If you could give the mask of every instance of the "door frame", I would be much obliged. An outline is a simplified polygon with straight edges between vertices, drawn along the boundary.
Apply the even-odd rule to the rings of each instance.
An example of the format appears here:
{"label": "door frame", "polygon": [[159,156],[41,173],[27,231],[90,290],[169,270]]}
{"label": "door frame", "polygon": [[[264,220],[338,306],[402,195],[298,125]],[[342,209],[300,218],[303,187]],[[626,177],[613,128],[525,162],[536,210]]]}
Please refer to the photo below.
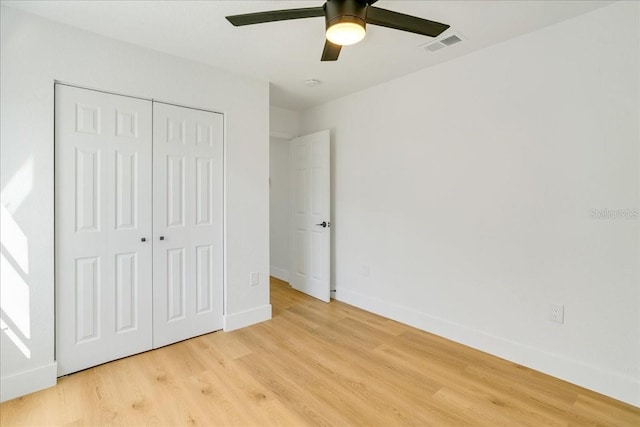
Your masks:
{"label": "door frame", "polygon": [[[286,279],[279,277],[273,275],[271,261],[269,267],[269,275],[283,281],[287,282],[289,284],[291,272],[291,265],[292,261],[290,248],[291,244],[290,221],[290,214],[292,203],[289,181],[288,180],[286,189],[287,195],[286,207],[287,217],[286,242],[287,246]],[[287,133],[270,130],[269,134],[270,140],[269,144],[272,144],[271,139],[278,139],[286,142],[287,146],[287,152],[290,153],[290,148],[292,140],[297,137]],[[269,191],[271,195],[272,178],[271,173],[271,163],[269,163]],[[291,161],[289,153],[287,164],[287,175],[289,180],[290,175]],[[269,227],[271,226],[271,216],[270,218]],[[270,232],[270,242],[272,237]],[[271,259],[271,249],[270,251],[270,261]]]}

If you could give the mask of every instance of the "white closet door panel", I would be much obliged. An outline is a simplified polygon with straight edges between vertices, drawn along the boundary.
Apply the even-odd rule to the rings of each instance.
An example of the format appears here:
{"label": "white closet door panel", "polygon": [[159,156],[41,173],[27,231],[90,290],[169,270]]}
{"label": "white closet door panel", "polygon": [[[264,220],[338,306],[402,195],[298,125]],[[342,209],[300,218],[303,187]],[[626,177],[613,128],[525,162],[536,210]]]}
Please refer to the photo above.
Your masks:
{"label": "white closet door panel", "polygon": [[185,248],[174,248],[166,250],[167,259],[166,263],[167,273],[166,277],[167,289],[167,293],[166,315],[168,322],[174,322],[186,319],[186,309],[185,304],[186,294],[185,259]]}
{"label": "white closet door panel", "polygon": [[100,295],[102,287],[102,281],[100,263],[101,257],[89,257],[75,259],[75,286],[76,336],[76,343],[99,340],[101,336],[101,319],[100,310],[102,301]]}
{"label": "white closet door panel", "polygon": [[196,246],[196,266],[195,264],[196,278],[195,282],[196,290],[196,314],[198,315],[207,313],[213,311],[213,288],[214,280],[213,245]]}
{"label": "white closet door panel", "polygon": [[152,107],[150,101],[112,95],[114,100],[112,113],[115,117],[115,134],[110,145],[113,149],[109,157],[109,176],[111,184],[109,188],[109,225],[111,232],[110,247],[112,251],[109,261],[112,265],[109,271],[113,274],[109,281],[115,289],[110,292],[114,301],[114,326],[115,336],[110,353],[112,360],[152,348],[152,161]]}
{"label": "white closet door panel", "polygon": [[116,333],[121,333],[136,329],[138,324],[137,296],[139,284],[138,281],[138,267],[137,253],[131,252],[116,255],[116,269],[115,273],[116,297],[116,302],[115,306],[116,312]]}
{"label": "white closet door panel", "polygon": [[61,85],[56,85],[56,295],[56,355],[61,375],[151,348],[151,278],[151,102]]}
{"label": "white closet door panel", "polygon": [[158,347],[222,328],[222,280],[223,276],[222,241],[223,120],[220,114],[159,103],[154,103],[154,330],[154,347]]}

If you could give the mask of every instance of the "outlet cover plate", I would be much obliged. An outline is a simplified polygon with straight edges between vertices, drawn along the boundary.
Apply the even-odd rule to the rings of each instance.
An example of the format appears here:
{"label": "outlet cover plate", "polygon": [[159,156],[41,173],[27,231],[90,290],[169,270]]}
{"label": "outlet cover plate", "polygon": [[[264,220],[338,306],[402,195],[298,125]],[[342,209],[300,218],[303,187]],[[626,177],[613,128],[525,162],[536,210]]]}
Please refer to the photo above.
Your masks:
{"label": "outlet cover plate", "polygon": [[257,286],[259,283],[259,273],[257,272],[251,272],[250,275],[250,285],[253,286]]}
{"label": "outlet cover plate", "polygon": [[564,323],[564,306],[565,305],[552,303],[549,308],[549,319],[550,321],[562,324]]}

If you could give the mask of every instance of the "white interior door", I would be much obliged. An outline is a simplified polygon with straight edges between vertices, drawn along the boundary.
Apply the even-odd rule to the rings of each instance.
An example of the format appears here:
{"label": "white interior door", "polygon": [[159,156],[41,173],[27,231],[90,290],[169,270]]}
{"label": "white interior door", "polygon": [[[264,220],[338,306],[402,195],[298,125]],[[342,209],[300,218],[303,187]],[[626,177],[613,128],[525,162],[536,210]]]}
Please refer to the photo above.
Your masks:
{"label": "white interior door", "polygon": [[56,347],[59,376],[115,359],[150,349],[152,345],[151,299],[152,295],[151,190],[151,153],[152,149],[151,102],[132,98],[56,84],[55,93],[56,126],[55,130],[56,246]]}
{"label": "white interior door", "polygon": [[154,291],[154,321],[153,346],[158,347],[222,328],[223,292],[223,225],[222,221],[223,155],[223,118],[221,114],[153,102],[154,128]]}
{"label": "white interior door", "polygon": [[330,131],[327,130],[296,138],[291,143],[290,191],[291,197],[291,255],[290,284],[294,288],[326,302],[330,300],[330,178]]}

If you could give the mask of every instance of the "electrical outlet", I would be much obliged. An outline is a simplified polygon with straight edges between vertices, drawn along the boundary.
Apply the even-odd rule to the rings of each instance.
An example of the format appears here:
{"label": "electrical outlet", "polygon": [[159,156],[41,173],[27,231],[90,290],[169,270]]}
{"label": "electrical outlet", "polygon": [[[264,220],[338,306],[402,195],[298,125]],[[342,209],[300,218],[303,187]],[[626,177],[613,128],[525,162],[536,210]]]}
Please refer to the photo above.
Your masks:
{"label": "electrical outlet", "polygon": [[550,304],[549,317],[550,321],[562,324],[564,323],[564,305],[558,304]]}
{"label": "electrical outlet", "polygon": [[250,285],[253,286],[257,286],[259,283],[259,273],[257,272],[251,272],[250,275]]}

